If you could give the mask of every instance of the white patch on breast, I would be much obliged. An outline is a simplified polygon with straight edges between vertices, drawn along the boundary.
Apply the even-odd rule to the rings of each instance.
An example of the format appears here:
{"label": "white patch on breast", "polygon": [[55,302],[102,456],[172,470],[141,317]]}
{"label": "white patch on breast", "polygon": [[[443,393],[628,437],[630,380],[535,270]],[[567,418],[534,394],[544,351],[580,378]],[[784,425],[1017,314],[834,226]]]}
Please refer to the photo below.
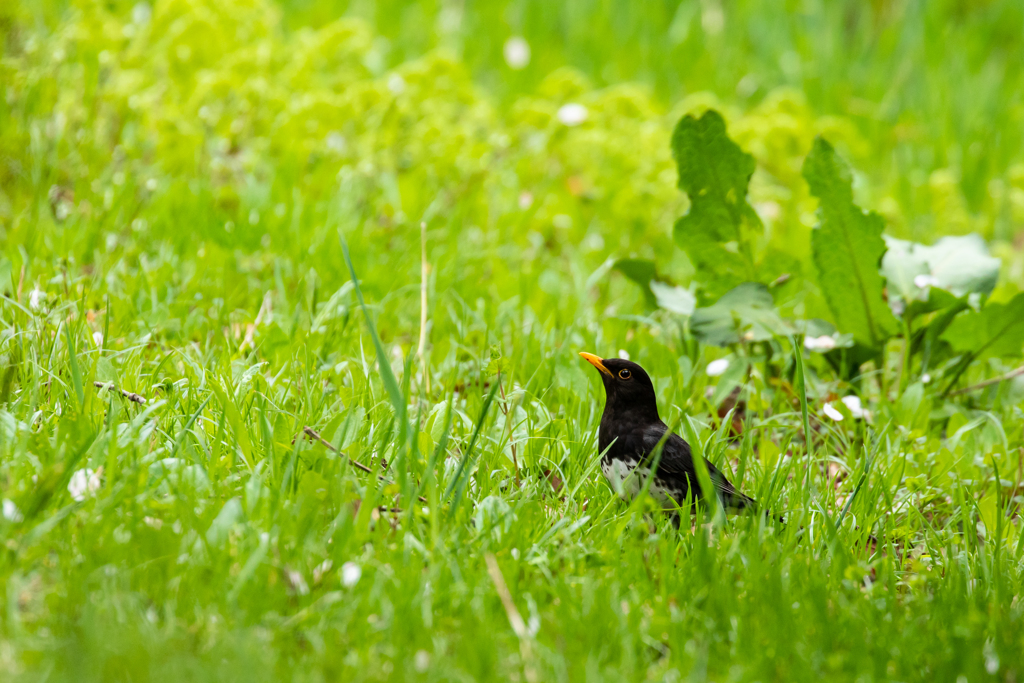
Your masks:
{"label": "white patch on breast", "polygon": [[637,460],[610,459],[601,463],[602,472],[614,491],[624,500],[631,500],[639,491],[641,486],[638,477],[632,476],[638,462]]}
{"label": "white patch on breast", "polygon": [[[608,461],[602,461],[601,466],[602,472],[614,491],[624,500],[630,501],[639,493],[650,474],[650,469],[645,467],[637,468],[638,460],[626,460],[615,459]],[[657,480],[651,482],[649,492],[652,497],[665,507],[674,508],[675,502],[668,490],[658,485]]]}

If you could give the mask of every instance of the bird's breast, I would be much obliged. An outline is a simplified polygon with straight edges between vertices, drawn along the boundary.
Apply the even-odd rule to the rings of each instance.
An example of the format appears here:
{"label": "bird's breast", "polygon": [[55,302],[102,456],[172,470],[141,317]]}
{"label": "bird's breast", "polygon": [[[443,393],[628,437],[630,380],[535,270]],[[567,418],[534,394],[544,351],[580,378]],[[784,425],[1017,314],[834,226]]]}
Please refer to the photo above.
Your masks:
{"label": "bird's breast", "polygon": [[[621,497],[625,499],[631,499],[640,491],[640,477],[633,474],[641,475],[645,472],[636,472],[638,460],[615,458],[606,456],[602,459],[601,466],[602,472],[614,491]],[[650,474],[648,469],[645,474]]]}
{"label": "bird's breast", "polygon": [[[603,474],[613,490],[618,495],[624,500],[629,501],[637,496],[652,473],[649,467],[639,466],[639,459],[611,457],[605,456],[601,463],[601,469]],[[651,496],[660,503],[668,507],[674,507],[674,502],[678,497],[675,489],[656,476],[648,490]]]}

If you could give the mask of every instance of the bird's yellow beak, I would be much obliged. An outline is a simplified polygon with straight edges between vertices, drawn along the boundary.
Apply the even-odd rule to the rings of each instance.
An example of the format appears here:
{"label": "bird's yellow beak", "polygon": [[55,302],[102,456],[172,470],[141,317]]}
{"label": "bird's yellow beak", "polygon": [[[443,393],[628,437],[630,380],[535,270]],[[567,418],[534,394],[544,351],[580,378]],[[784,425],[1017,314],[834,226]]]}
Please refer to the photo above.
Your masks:
{"label": "bird's yellow beak", "polygon": [[579,355],[589,362],[601,372],[612,377],[612,373],[604,365],[601,358],[594,354],[584,352],[580,352]]}

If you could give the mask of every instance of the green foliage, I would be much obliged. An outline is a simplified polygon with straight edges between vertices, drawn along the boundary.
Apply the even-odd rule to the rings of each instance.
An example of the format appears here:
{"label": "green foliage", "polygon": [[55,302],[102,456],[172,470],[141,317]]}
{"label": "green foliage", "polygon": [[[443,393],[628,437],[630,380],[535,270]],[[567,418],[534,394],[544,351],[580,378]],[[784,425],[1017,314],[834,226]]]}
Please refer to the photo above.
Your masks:
{"label": "green foliage", "polygon": [[678,185],[690,198],[690,210],[675,223],[674,239],[687,253],[700,274],[709,295],[718,295],[745,281],[755,281],[764,275],[759,242],[763,229],[760,219],[747,200],[747,186],[755,168],[755,159],[740,149],[727,135],[725,121],[717,111],[709,110],[699,118],[687,114],[678,123],[672,136],[672,152],[678,168]]}
{"label": "green foliage", "polygon": [[642,288],[647,306],[654,308],[657,304],[657,298],[651,287],[651,282],[656,280],[657,272],[654,260],[626,258],[616,260],[613,267]]}
{"label": "green foliage", "polygon": [[1009,356],[1019,356],[1024,348],[1024,293],[1019,293],[1007,303],[989,303],[980,310],[971,310],[954,319],[941,337],[959,353],[969,353],[974,357]]}
{"label": "green foliage", "polygon": [[649,286],[656,299],[658,307],[683,316],[693,315],[696,305],[696,298],[690,290],[679,286],[652,280]]}
{"label": "green foliage", "polygon": [[692,332],[699,340],[707,344],[723,346],[745,342],[763,342],[791,333],[789,326],[779,317],[772,295],[764,285],[753,283],[744,283],[725,294],[712,306],[696,309],[691,321]]}
{"label": "green foliage", "polygon": [[920,244],[885,236],[887,250],[882,260],[881,272],[887,283],[890,301],[900,301],[904,307],[918,301],[926,301],[932,287],[936,287],[960,298],[969,293],[987,297],[995,287],[1000,271],[1000,261],[990,255],[984,241],[976,234],[959,237],[955,236],[942,237],[932,247]]}
{"label": "green foliage", "polygon": [[878,214],[863,212],[853,201],[851,172],[849,167],[823,138],[817,138],[803,168],[803,173],[813,195],[819,199],[819,225],[812,235],[812,250],[820,287],[840,331],[851,333],[856,341],[869,348],[880,349],[897,328],[896,321],[883,300],[883,281],[878,269],[886,248],[882,238],[883,220]]}
{"label": "green foliage", "polygon": [[[18,1],[0,4],[0,588],[0,665],[5,681],[234,680],[1010,680],[1024,669],[1020,606],[1022,542],[1020,496],[1024,384],[1010,375],[1019,353],[1023,253],[1012,238],[1024,221],[1019,3],[810,3],[795,14],[783,3],[473,3],[178,0],[52,3]],[[600,477],[595,434],[603,396],[598,376],[576,351],[629,355],[651,372],[663,415],[740,487],[787,523],[751,515],[710,521],[702,508],[678,531],[643,500],[624,506]],[[834,141],[860,170],[857,201],[884,214],[889,250],[880,263],[898,328],[868,353],[833,314],[811,250],[815,206],[799,171],[818,134]],[[692,148],[712,160],[689,168],[691,226],[714,257],[703,267],[674,246],[672,222],[687,211],[673,159],[672,126],[690,114]],[[513,31],[529,40],[530,64],[513,70],[501,50]],[[720,166],[728,181],[724,194],[701,172]],[[935,26],[960,50],[934,50]],[[840,182],[844,210],[867,225]]]}

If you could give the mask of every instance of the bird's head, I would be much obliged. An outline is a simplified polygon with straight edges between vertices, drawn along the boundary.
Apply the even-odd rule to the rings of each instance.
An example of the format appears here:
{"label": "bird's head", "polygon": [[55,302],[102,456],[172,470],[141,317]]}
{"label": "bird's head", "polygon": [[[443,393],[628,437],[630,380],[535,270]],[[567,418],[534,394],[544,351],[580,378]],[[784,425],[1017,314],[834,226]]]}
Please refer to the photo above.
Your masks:
{"label": "bird's head", "polygon": [[599,371],[606,391],[606,411],[617,413],[635,413],[638,418],[645,418],[652,421],[658,421],[657,401],[652,381],[646,371],[636,363],[627,360],[616,358],[603,359],[593,354],[583,352],[579,354]]}

